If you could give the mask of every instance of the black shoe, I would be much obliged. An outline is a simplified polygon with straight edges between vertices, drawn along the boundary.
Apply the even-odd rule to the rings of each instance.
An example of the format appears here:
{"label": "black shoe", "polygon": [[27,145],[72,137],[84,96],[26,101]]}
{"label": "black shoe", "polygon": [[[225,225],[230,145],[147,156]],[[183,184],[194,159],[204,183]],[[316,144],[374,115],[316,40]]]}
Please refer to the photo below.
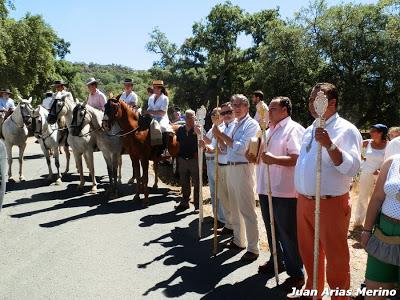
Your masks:
{"label": "black shoe", "polygon": [[241,247],[237,245],[233,242],[233,240],[229,241],[225,246],[225,247],[230,249],[233,250],[241,251],[245,249],[244,247]]}
{"label": "black shoe", "polygon": [[179,205],[175,206],[175,209],[178,210],[182,211],[188,209],[189,209],[189,203],[185,202],[180,202]]}
{"label": "black shoe", "polygon": [[221,228],[223,229],[217,231],[217,234],[220,235],[233,235],[233,230],[231,229],[229,229],[225,227]]}
{"label": "black shoe", "polygon": [[259,256],[260,255],[255,253],[248,251],[241,257],[241,259],[239,260],[247,262],[252,262],[258,259]]}
{"label": "black shoe", "polygon": [[[275,274],[273,261],[272,258],[268,262],[263,265],[260,265],[258,269],[258,273],[263,274],[270,276],[274,275]],[[278,263],[278,273],[281,273],[285,271],[285,269],[283,265]]]}
{"label": "black shoe", "polygon": [[223,222],[219,221],[217,221],[217,228],[224,228],[225,224]]}
{"label": "black shoe", "polygon": [[286,279],[284,283],[279,286],[282,289],[286,292],[289,292],[293,290],[294,287],[297,290],[301,290],[304,284],[305,284],[305,280],[304,277],[290,277]]}

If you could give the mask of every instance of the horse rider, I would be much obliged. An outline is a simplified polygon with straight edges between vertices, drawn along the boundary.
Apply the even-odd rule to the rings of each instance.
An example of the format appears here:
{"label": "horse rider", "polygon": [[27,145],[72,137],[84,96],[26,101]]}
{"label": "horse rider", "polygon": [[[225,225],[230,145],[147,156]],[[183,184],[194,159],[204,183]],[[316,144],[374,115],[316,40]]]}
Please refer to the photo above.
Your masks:
{"label": "horse rider", "polygon": [[102,111],[104,111],[104,107],[107,102],[107,99],[105,95],[97,88],[98,86],[98,82],[99,81],[94,78],[89,78],[86,83],[87,86],[90,93],[87,99],[87,104],[92,107]]}
{"label": "horse rider", "polygon": [[138,105],[138,96],[133,90],[133,83],[132,79],[126,78],[123,83],[124,85],[124,92],[121,94],[120,99],[124,101],[130,107],[133,109],[137,109]]}
{"label": "horse rider", "polygon": [[5,119],[14,111],[16,106],[15,105],[14,101],[11,97],[10,99],[10,95],[12,95],[11,91],[8,89],[2,89],[4,90],[0,90],[0,111],[6,112],[4,120]]}
{"label": "horse rider", "polygon": [[[154,80],[152,84],[153,84],[153,90],[154,94],[151,95],[148,100],[148,104],[147,113],[151,115],[154,120],[158,121],[162,135],[162,140],[163,148],[167,149],[169,137],[173,132],[172,126],[170,124],[167,112],[168,110],[169,101],[168,97],[168,93],[166,89],[162,80]],[[165,150],[162,156],[170,156]]]}
{"label": "horse rider", "polygon": [[55,89],[55,94],[54,92],[53,97],[61,97],[65,95],[69,94],[69,96],[75,103],[75,101],[71,93],[66,90],[66,87],[67,83],[62,80],[54,80],[52,85]]}
{"label": "horse rider", "polygon": [[41,106],[48,110],[49,111],[50,111],[53,101],[53,93],[51,91],[47,91],[44,95],[45,97],[42,101]]}

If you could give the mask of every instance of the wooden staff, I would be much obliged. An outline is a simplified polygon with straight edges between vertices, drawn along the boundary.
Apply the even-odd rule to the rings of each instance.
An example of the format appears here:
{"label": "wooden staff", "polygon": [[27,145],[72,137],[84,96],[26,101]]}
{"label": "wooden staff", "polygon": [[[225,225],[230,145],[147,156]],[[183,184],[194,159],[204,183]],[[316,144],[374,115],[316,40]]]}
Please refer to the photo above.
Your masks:
{"label": "wooden staff", "polygon": [[[216,255],[218,251],[218,237],[217,233],[218,225],[218,172],[218,147],[219,145],[218,140],[216,137],[215,158],[214,156],[215,168],[215,180],[214,205],[213,210],[214,220],[213,229],[214,233],[213,242],[213,254]],[[218,124],[219,118],[220,118],[220,114],[218,109],[219,105],[219,96],[217,96],[217,103],[216,108],[217,106],[216,115],[216,124]],[[218,126],[219,125],[212,125],[214,126]]]}
{"label": "wooden staff", "polygon": [[[320,207],[321,185],[321,173],[322,151],[322,144],[318,143],[317,153],[316,176],[316,182],[315,205],[315,217],[314,240],[314,254],[313,277],[313,289],[317,291],[318,277],[318,267],[319,247],[320,225]],[[323,116],[327,110],[328,100],[326,96],[323,91],[319,91],[314,102],[314,107],[316,112],[318,116],[317,123],[317,128],[325,128],[325,120]],[[317,295],[313,296],[313,300],[317,300]]]}
{"label": "wooden staff", "polygon": [[[273,259],[274,269],[276,284],[279,285],[279,275],[278,266],[276,242],[275,227],[273,207],[272,197],[271,182],[269,164],[266,164],[267,176],[267,188],[268,200],[270,220],[271,235],[272,245],[272,252],[271,254]],[[264,118],[265,118],[266,109],[264,107],[262,102],[261,108],[259,109],[261,120],[260,124],[262,131],[262,140],[264,139],[266,144],[265,149],[267,152],[269,144],[271,137],[267,140],[265,139],[266,125]]]}
{"label": "wooden staff", "polygon": [[200,106],[202,107],[197,110],[196,115],[198,124],[200,127],[200,134],[198,137],[198,158],[199,180],[199,222],[198,231],[199,239],[201,239],[202,235],[203,210],[203,193],[202,189],[203,183],[203,150],[201,146],[200,145],[200,141],[204,140],[203,139],[203,129],[205,122],[206,110],[204,106]]}

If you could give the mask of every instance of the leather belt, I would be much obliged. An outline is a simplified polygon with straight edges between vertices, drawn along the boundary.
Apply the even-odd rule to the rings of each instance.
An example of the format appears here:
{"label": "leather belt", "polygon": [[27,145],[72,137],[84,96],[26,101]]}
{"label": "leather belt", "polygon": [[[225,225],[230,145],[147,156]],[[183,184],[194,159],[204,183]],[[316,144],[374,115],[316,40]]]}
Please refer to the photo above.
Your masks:
{"label": "leather belt", "polygon": [[229,164],[218,163],[219,166],[227,166]]}
{"label": "leather belt", "polygon": [[381,214],[383,218],[384,219],[391,223],[398,224],[400,224],[400,219],[396,219],[386,215],[382,213]]}
{"label": "leather belt", "polygon": [[228,162],[227,165],[235,166],[238,165],[242,165],[249,164],[249,162]]}
{"label": "leather belt", "polygon": [[[341,196],[339,196],[325,195],[321,195],[320,199],[329,199],[339,197]],[[310,199],[311,200],[315,200],[315,196],[310,196],[308,195],[298,194],[304,198]]]}
{"label": "leather belt", "polygon": [[205,160],[208,161],[213,161],[215,157],[205,157]]}
{"label": "leather belt", "polygon": [[185,160],[186,160],[197,159],[192,157],[187,158],[183,157],[179,157]]}

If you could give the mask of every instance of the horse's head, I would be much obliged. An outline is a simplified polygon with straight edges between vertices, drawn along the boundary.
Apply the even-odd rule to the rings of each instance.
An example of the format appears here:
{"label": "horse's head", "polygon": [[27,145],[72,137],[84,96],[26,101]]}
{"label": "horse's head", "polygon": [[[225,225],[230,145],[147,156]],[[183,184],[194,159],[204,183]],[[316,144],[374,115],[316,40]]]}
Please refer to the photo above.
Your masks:
{"label": "horse's head", "polygon": [[26,126],[31,126],[32,120],[32,116],[33,108],[31,104],[32,100],[31,96],[29,99],[21,99],[20,97],[20,102],[17,107],[16,110],[20,110],[21,117],[23,122]]}
{"label": "horse's head", "polygon": [[112,126],[115,122],[117,119],[121,118],[122,114],[122,110],[120,100],[117,98],[110,98],[105,105],[104,115],[103,120],[103,126],[106,130],[110,130]]}
{"label": "horse's head", "polygon": [[81,135],[82,132],[85,127],[88,127],[88,132],[90,129],[90,124],[91,120],[90,115],[87,110],[86,105],[82,104],[77,104],[74,109],[73,112],[73,117],[70,131],[73,136],[77,136]]}
{"label": "horse's head", "polygon": [[42,113],[41,106],[39,106],[33,111],[32,116],[32,130],[34,134],[36,137],[40,137],[42,135],[43,131],[43,124],[45,121],[45,119]]}
{"label": "horse's head", "polygon": [[65,105],[65,100],[67,96],[67,95],[62,96],[60,95],[62,94],[58,93],[53,96],[53,102],[51,106],[50,111],[48,115],[47,120],[50,124],[55,124],[60,117],[65,115],[67,113]]}

